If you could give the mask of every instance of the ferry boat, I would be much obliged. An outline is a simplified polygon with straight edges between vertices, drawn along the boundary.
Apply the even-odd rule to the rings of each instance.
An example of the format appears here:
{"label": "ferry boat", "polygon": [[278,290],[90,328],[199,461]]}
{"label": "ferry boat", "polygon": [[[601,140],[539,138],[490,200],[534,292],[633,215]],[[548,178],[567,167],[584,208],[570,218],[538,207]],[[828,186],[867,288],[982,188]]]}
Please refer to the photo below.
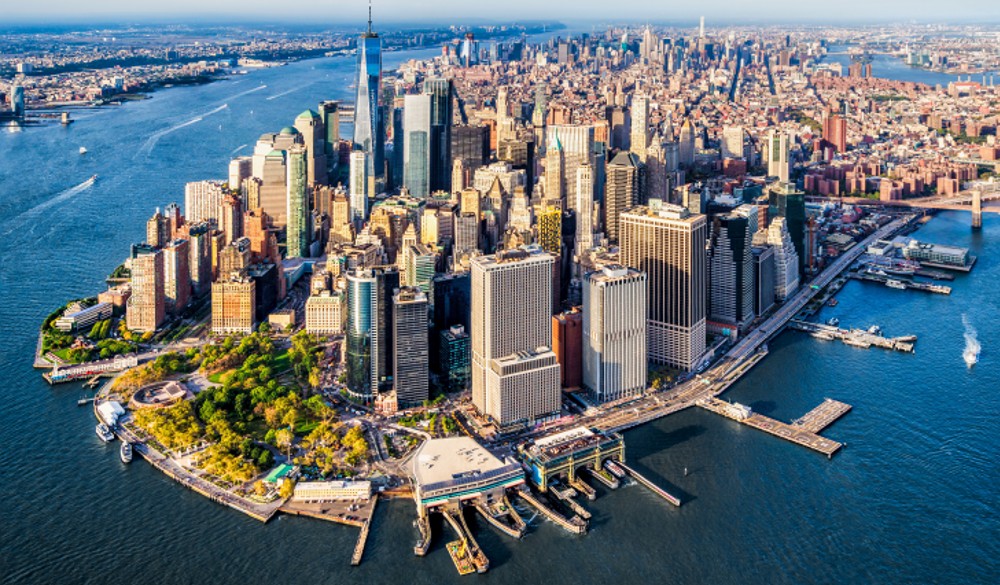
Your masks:
{"label": "ferry boat", "polygon": [[887,279],[885,283],[888,287],[901,290],[905,290],[907,288],[906,284],[899,280],[891,279]]}
{"label": "ferry boat", "polygon": [[114,440],[114,435],[106,424],[100,423],[96,426],[95,431],[97,435],[102,441],[106,442],[110,442]]}
{"label": "ferry boat", "polygon": [[123,441],[120,447],[120,457],[123,463],[127,464],[131,462],[133,457],[133,449],[131,443]]}

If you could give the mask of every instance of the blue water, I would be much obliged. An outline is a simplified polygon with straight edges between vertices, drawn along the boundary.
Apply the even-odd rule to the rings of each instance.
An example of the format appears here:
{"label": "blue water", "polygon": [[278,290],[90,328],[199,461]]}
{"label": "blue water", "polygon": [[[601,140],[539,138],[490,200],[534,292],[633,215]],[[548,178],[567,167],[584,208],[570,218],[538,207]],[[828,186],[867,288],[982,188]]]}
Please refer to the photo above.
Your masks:
{"label": "blue water", "polygon": [[[899,81],[921,83],[932,86],[939,85],[946,87],[949,83],[970,78],[966,75],[959,76],[908,65],[904,60],[892,55],[876,54],[872,56],[872,73],[874,77]],[[829,50],[839,52],[825,57],[824,62],[839,63],[843,66],[845,76],[851,61],[850,55],[841,52],[847,49],[842,45],[832,45]],[[983,74],[971,75],[971,81],[983,83]],[[994,73],[994,82],[1000,82],[1000,73]],[[985,82],[988,86],[991,73],[987,73]]]}
{"label": "blue water", "polygon": [[[837,315],[844,325],[880,324],[888,334],[919,334],[916,355],[856,349],[791,332],[771,343],[771,354],[726,396],[782,420],[793,420],[829,397],[853,404],[855,409],[824,434],[849,446],[832,460],[704,411],[689,410],[626,434],[628,460],[687,501],[677,510],[636,485],[602,495],[592,504],[593,530],[584,537],[569,536],[551,524],[538,521],[523,542],[511,541],[479,522],[474,529],[493,565],[483,582],[581,584],[601,582],[696,583],[994,583],[1000,571],[1000,473],[998,469],[1000,338],[996,284],[1000,279],[1000,216],[987,215],[982,233],[969,230],[969,215],[949,211],[918,232],[921,239],[971,247],[981,258],[972,274],[958,276],[948,297],[851,282],[839,295],[840,305],[823,310],[822,319]],[[347,566],[357,530],[318,521],[283,517],[264,525],[196,495],[138,461],[127,468],[94,434],[92,413],[74,404],[82,392],[77,385],[49,387],[30,366],[37,324],[55,305],[100,290],[103,278],[144,235],[144,222],[153,208],[181,198],[184,181],[225,176],[227,162],[238,147],[292,122],[298,113],[324,99],[348,99],[353,62],[345,58],[307,61],[203,86],[163,90],[147,101],[80,114],[71,128],[53,126],[0,134],[0,291],[4,324],[0,345],[0,490],[0,582],[9,583],[460,583],[439,535],[426,559],[414,557],[413,503],[401,501],[380,504],[362,567]],[[976,328],[983,347],[981,362],[969,371],[962,360],[964,312]],[[386,63],[438,53],[386,54]],[[97,183],[74,189],[96,172]]]}

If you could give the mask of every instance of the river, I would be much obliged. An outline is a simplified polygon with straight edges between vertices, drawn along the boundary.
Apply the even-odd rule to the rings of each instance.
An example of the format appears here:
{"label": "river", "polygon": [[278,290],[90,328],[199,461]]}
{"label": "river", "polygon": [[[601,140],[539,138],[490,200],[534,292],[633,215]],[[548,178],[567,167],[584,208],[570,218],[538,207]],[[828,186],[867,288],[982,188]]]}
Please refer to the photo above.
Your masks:
{"label": "river", "polygon": [[[675,509],[637,485],[601,495],[592,505],[592,531],[584,537],[570,536],[541,519],[521,542],[510,541],[479,521],[472,527],[493,564],[482,582],[580,584],[614,581],[662,583],[992,583],[1000,570],[997,381],[1000,377],[1000,298],[993,292],[1000,277],[1000,217],[987,213],[982,232],[971,232],[968,214],[947,211],[917,233],[926,240],[971,247],[980,259],[972,274],[959,276],[949,297],[850,282],[822,317],[838,316],[844,326],[878,323],[891,335],[919,334],[916,355],[856,349],[789,331],[771,344],[771,354],[725,396],[785,421],[797,418],[828,396],[854,405],[854,410],[825,433],[849,447],[831,459],[699,409],[683,412],[627,433],[627,460],[687,500]],[[36,327],[47,313],[67,299],[93,294],[135,241],[144,238],[144,223],[155,207],[182,200],[184,181],[225,176],[229,157],[248,152],[258,135],[290,124],[298,113],[324,99],[349,99],[350,57],[298,62],[206,85],[161,90],[150,100],[80,113],[74,125],[37,127],[0,136],[0,297],[4,302],[0,371],[0,465],[3,493],[0,580],[6,583],[309,583],[461,583],[444,548],[440,524],[429,556],[414,558],[413,504],[400,501],[380,504],[362,566],[347,566],[357,530],[315,520],[283,517],[264,525],[189,491],[140,462],[122,466],[116,450],[95,438],[91,410],[76,406],[80,385],[48,386],[31,366]],[[964,313],[977,329],[983,357],[971,371],[962,361]],[[386,54],[386,66],[439,50]],[[90,187],[83,182],[94,173],[100,178]]]}

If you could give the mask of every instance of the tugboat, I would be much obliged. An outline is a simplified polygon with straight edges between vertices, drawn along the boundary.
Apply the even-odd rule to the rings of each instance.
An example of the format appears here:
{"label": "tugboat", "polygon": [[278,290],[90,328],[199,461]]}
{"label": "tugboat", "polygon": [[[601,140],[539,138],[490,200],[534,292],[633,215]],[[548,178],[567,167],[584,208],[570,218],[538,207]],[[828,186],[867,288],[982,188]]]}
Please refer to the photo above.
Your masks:
{"label": "tugboat", "polygon": [[114,435],[106,424],[100,423],[96,426],[95,431],[97,435],[102,441],[106,442],[110,442],[114,440]]}
{"label": "tugboat", "polygon": [[131,443],[123,441],[120,447],[120,457],[123,463],[127,464],[131,462],[133,457],[133,449]]}

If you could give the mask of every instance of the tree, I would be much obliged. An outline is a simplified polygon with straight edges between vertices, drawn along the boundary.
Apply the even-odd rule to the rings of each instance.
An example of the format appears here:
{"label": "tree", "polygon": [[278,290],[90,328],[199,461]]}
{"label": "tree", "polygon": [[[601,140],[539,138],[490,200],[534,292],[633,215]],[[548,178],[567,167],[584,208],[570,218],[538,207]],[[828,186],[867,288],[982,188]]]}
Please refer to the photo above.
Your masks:
{"label": "tree", "polygon": [[254,491],[257,496],[261,497],[265,496],[267,492],[267,488],[263,481],[259,480],[254,483]]}
{"label": "tree", "polygon": [[292,496],[293,492],[294,494],[295,481],[287,477],[283,479],[281,484],[279,494],[281,498],[286,499]]}
{"label": "tree", "polygon": [[278,447],[285,450],[286,458],[290,460],[290,450],[294,437],[294,433],[288,429],[280,429],[275,432],[275,439]]}

